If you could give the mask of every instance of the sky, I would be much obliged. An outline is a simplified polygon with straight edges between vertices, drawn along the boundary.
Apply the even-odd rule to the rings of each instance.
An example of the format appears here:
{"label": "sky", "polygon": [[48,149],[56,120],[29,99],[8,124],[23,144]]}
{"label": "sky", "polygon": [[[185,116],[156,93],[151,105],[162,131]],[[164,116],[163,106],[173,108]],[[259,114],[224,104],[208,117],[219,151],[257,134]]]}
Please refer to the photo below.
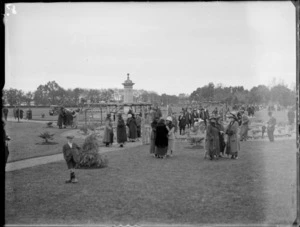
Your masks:
{"label": "sky", "polygon": [[295,8],[291,1],[263,2],[244,1],[242,2],[190,2],[140,3],[134,2],[118,3],[30,3],[6,4],[5,27],[5,89],[14,88],[26,91],[35,91],[37,87],[50,81],[55,81],[65,89],[78,87],[98,89],[109,88],[122,88],[128,72],[134,84],[133,88],[175,95],[182,93],[188,94],[210,82],[227,86],[244,86],[247,90],[262,83],[267,86],[274,80],[283,82],[290,87],[295,84],[296,72],[296,55]]}

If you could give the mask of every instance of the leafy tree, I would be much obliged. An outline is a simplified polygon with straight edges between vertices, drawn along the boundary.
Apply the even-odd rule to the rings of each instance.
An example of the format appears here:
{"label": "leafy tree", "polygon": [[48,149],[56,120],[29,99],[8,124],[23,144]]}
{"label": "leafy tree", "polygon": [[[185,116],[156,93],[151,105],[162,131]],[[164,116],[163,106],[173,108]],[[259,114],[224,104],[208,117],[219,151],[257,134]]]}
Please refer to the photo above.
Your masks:
{"label": "leafy tree", "polygon": [[295,102],[295,95],[287,86],[282,84],[279,84],[273,87],[272,87],[270,92],[271,94],[271,100],[276,103],[278,103],[283,106],[293,105]]}
{"label": "leafy tree", "polygon": [[7,100],[7,102],[10,104],[8,105],[14,106],[12,105],[17,105],[22,102],[24,101],[24,92],[21,90],[11,88],[5,92]]}

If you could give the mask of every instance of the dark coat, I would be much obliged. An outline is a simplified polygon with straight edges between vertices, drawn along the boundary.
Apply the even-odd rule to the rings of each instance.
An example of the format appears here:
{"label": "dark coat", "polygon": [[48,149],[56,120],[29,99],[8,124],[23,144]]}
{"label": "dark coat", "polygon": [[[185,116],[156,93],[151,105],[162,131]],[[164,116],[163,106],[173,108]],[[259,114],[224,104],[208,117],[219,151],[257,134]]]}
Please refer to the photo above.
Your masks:
{"label": "dark coat", "polygon": [[127,141],[127,139],[126,126],[123,118],[119,118],[118,120],[117,127],[117,142],[119,143],[123,143]]}
{"label": "dark coat", "polygon": [[136,139],[137,137],[137,126],[136,119],[132,117],[133,118],[129,118],[127,121],[127,125],[129,129],[129,133],[128,137],[131,139]]}
{"label": "dark coat", "polygon": [[61,128],[63,124],[63,119],[64,117],[63,112],[59,112],[58,116],[57,125]]}
{"label": "dark coat", "polygon": [[155,145],[158,147],[163,148],[168,146],[168,131],[165,124],[163,123],[158,123],[156,128],[156,132]]}
{"label": "dark coat", "polygon": [[66,143],[63,147],[63,151],[64,159],[65,159],[67,163],[68,162],[73,158],[75,162],[78,162],[79,160],[79,153],[80,147],[75,143],[72,144],[72,148],[71,149],[68,143]]}
{"label": "dark coat", "polygon": [[179,123],[179,127],[185,127],[187,123],[186,116],[184,115],[180,115],[178,119]]}

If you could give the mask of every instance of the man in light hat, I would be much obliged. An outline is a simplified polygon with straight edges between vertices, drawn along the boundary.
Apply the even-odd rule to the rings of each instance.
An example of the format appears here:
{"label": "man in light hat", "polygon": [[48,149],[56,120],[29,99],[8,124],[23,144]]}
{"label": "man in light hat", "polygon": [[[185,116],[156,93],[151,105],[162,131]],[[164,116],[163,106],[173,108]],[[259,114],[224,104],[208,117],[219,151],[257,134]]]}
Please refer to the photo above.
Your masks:
{"label": "man in light hat", "polygon": [[77,183],[78,181],[75,176],[75,173],[76,161],[78,157],[78,151],[80,148],[77,144],[73,143],[73,140],[74,136],[67,136],[67,142],[63,147],[63,152],[64,158],[70,171],[70,179],[65,182],[66,183]]}

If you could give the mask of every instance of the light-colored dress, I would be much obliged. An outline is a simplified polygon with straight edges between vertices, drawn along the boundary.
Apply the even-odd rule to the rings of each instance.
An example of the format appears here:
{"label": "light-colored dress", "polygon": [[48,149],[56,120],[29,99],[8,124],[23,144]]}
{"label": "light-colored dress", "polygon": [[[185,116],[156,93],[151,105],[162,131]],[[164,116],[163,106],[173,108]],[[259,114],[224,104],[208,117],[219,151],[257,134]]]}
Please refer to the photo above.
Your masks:
{"label": "light-colored dress", "polygon": [[169,153],[170,154],[172,150],[172,154],[174,152],[175,146],[175,135],[174,133],[175,129],[174,125],[170,130],[168,126],[167,125],[168,132],[169,130],[168,135],[168,149],[167,153]]}

